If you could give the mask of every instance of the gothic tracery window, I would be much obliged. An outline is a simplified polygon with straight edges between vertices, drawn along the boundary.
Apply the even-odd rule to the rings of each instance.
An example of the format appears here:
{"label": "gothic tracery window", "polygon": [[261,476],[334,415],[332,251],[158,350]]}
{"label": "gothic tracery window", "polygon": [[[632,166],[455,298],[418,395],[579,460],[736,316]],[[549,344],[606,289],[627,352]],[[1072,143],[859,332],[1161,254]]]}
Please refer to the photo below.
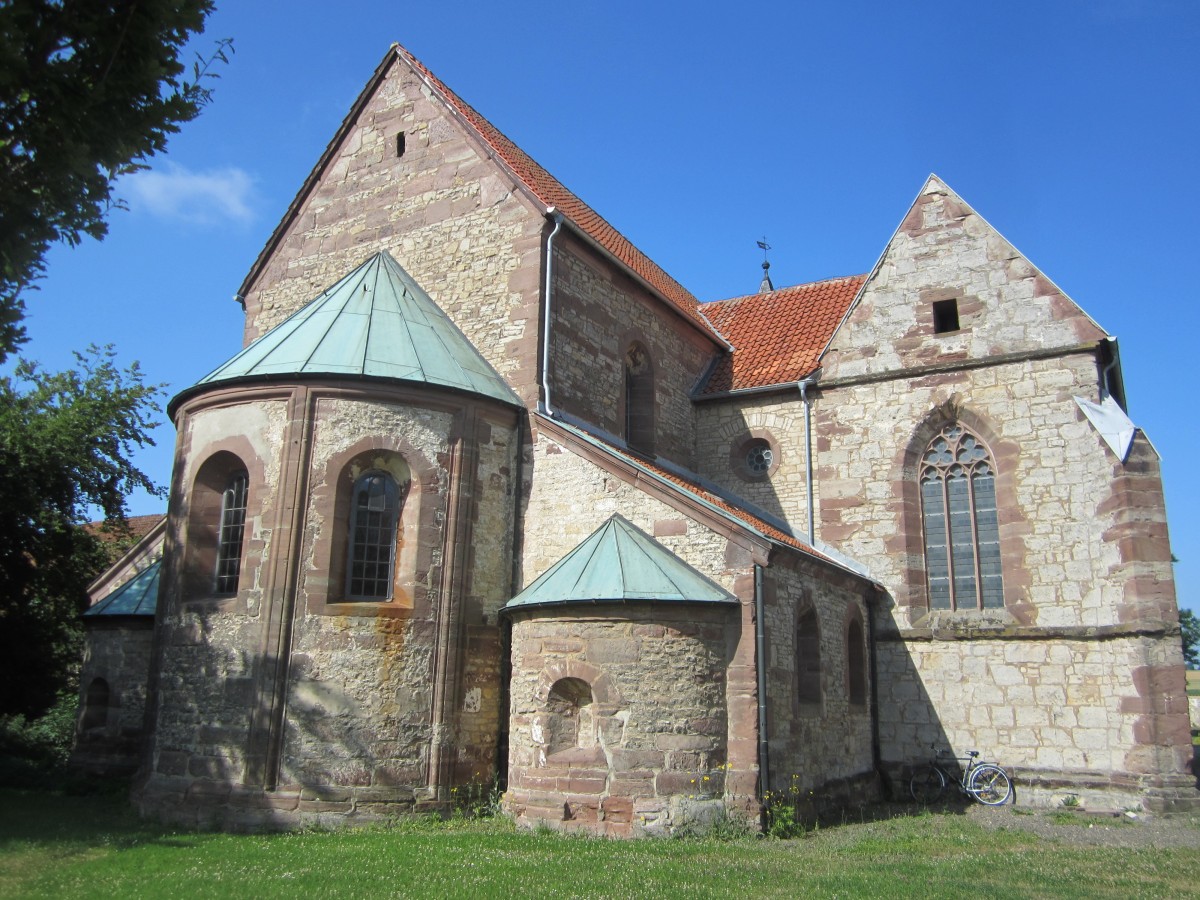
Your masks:
{"label": "gothic tracery window", "polygon": [[945,426],[929,445],[922,458],[919,474],[925,546],[925,560],[931,610],[950,610],[1003,608],[1003,596],[994,461],[982,441],[959,423],[952,423]]}

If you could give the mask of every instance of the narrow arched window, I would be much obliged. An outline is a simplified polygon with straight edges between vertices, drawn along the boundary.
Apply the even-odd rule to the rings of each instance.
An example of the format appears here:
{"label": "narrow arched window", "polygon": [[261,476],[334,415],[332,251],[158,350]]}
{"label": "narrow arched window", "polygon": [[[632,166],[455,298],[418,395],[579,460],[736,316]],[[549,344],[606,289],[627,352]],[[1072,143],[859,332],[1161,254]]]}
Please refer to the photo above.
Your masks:
{"label": "narrow arched window", "polygon": [[867,701],[867,673],[864,635],[861,621],[856,617],[851,620],[847,630],[847,665],[849,701],[851,705],[865,706]]}
{"label": "narrow arched window", "polygon": [[355,482],[351,498],[349,540],[347,563],[347,600],[389,600],[392,595],[400,499],[398,487],[391,475],[383,472],[370,472],[359,477]]}
{"label": "narrow arched window", "polygon": [[654,387],[653,368],[650,356],[645,346],[635,341],[626,352],[624,366],[625,437],[628,447],[646,454],[654,454]]}
{"label": "narrow arched window", "polygon": [[107,724],[110,701],[110,689],[106,680],[102,678],[95,678],[89,683],[85,695],[83,715],[80,724],[80,730],[85,731],[103,727]]}
{"label": "narrow arched window", "polygon": [[248,476],[244,470],[231,476],[222,495],[221,512],[217,551],[215,581],[215,592],[219,594],[236,593],[238,589],[245,525]]}
{"label": "narrow arched window", "polygon": [[815,609],[809,608],[800,614],[797,620],[795,640],[796,660],[796,688],[797,700],[803,704],[820,704],[822,699],[821,684],[821,647],[819,623]]}
{"label": "narrow arched window", "polygon": [[1003,608],[1003,595],[994,463],[988,450],[981,440],[960,424],[952,423],[943,428],[929,445],[922,459],[919,473],[925,548],[925,561],[931,609],[951,610]]}

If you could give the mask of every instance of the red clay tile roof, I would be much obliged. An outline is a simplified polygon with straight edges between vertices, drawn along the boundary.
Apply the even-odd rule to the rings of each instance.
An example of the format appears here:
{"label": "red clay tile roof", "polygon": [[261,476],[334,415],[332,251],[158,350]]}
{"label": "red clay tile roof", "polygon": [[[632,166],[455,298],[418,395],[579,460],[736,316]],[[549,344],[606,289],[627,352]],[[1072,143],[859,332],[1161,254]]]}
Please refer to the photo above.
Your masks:
{"label": "red clay tile roof", "polygon": [[162,513],[158,514],[126,517],[124,527],[103,520],[90,522],[84,525],[84,529],[106,543],[112,543],[129,538],[138,539],[142,538],[158,524],[166,515]]}
{"label": "red clay tile roof", "polygon": [[784,288],[768,292],[704,304],[701,309],[711,323],[736,349],[720,359],[700,394],[707,395],[797,382],[814,371],[820,354],[866,279],[867,275],[857,275]]}
{"label": "red clay tile roof", "polygon": [[451,90],[427,68],[402,46],[396,45],[396,53],[423,76],[427,81],[496,153],[503,162],[544,205],[555,207],[580,230],[643,279],[680,311],[711,335],[712,329],[698,311],[699,301],[589,206],[565,187],[487,120]]}

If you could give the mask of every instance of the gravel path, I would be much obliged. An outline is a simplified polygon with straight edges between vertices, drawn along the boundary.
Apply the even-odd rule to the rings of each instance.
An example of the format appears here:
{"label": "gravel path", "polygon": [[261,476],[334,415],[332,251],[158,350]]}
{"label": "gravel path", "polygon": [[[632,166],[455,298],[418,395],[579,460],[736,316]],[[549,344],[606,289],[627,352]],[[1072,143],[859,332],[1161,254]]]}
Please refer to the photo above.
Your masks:
{"label": "gravel path", "polygon": [[1122,813],[1112,814],[1097,814],[1011,807],[991,807],[974,804],[964,810],[968,818],[988,829],[1021,830],[1068,845],[1143,848],[1179,847],[1200,849],[1200,818],[1187,816],[1149,817],[1138,814],[1137,818],[1131,818]]}

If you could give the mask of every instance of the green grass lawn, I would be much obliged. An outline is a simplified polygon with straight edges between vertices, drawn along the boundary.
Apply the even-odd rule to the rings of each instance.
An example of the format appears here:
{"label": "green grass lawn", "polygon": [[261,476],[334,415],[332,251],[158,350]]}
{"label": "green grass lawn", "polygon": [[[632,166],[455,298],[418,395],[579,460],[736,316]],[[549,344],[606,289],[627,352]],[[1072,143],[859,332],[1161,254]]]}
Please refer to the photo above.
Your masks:
{"label": "green grass lawn", "polygon": [[952,813],[827,828],[790,841],[756,839],[615,841],[516,831],[502,821],[436,823],[417,821],[359,831],[246,836],[174,831],[137,820],[120,799],[26,793],[0,790],[0,897],[382,897],[753,897],[836,896],[941,897],[983,896],[1177,897],[1197,894],[1200,852],[1180,849],[1117,850],[1061,847],[1019,830],[988,832]]}

